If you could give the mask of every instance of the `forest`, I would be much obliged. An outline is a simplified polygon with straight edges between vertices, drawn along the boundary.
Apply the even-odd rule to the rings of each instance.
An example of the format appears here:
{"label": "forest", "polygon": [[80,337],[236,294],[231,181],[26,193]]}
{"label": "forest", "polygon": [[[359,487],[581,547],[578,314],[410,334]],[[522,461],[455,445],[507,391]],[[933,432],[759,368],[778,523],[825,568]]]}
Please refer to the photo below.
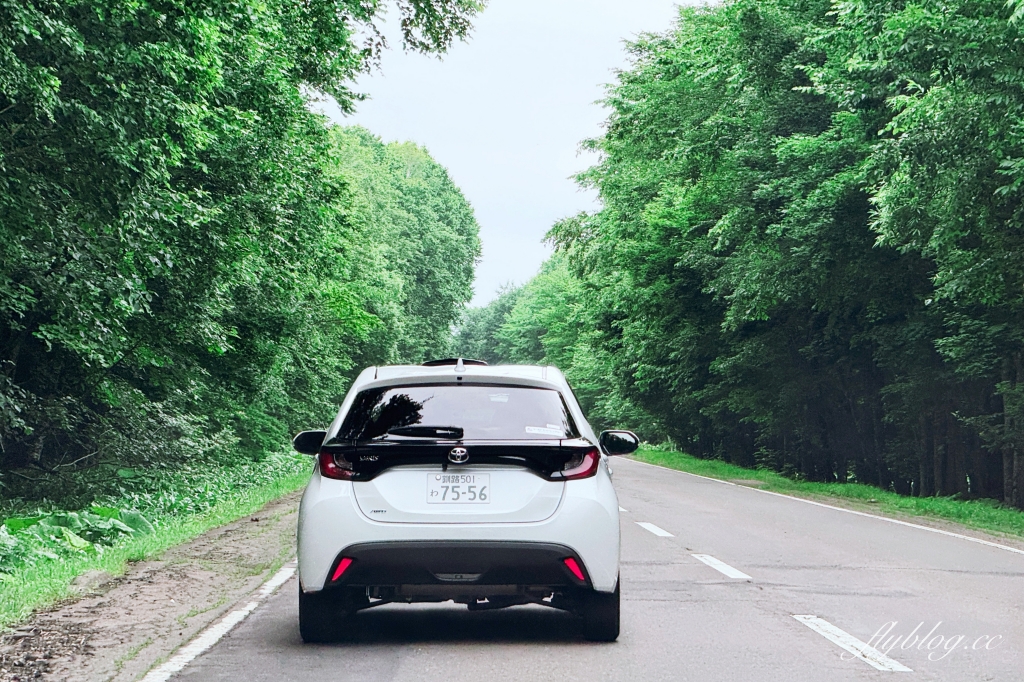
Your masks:
{"label": "forest", "polygon": [[[0,584],[28,565],[92,553],[187,514],[202,514],[238,492],[308,471],[308,461],[284,452],[293,432],[328,421],[355,373],[366,365],[411,362],[455,353],[494,362],[550,363],[564,369],[595,426],[633,428],[645,439],[693,454],[815,482],[861,482],[910,496],[955,496],[1024,508],[1024,0],[738,0],[681,9],[673,27],[628,42],[629,64],[607,88],[604,134],[583,143],[599,160],[575,180],[599,196],[599,209],[560,220],[547,233],[554,253],[530,282],[503,288],[486,307],[466,309],[481,248],[473,209],[442,166],[415,143],[385,143],[365,128],[335,126],[311,105],[325,95],[351,113],[363,97],[352,84],[389,46],[378,26],[389,3],[373,0],[296,3],[279,0],[21,0],[0,5],[0,520]],[[469,35],[479,0],[397,0],[402,47],[435,56]]]}
{"label": "forest", "polygon": [[666,32],[643,35],[628,44],[630,63],[607,89],[608,120],[602,136],[584,143],[600,160],[575,179],[599,194],[601,209],[560,220],[547,233],[555,252],[538,275],[521,287],[507,286],[487,307],[469,310],[456,338],[460,353],[494,362],[537,362],[561,366],[596,425],[634,428],[649,442],[667,441],[694,456],[768,469],[808,481],[868,483],[906,495],[976,497],[1024,509],[1024,41],[1024,3],[1018,0],[733,0],[681,11],[677,22]]}
{"label": "forest", "polygon": [[[353,375],[369,364],[419,361],[449,353],[452,327],[469,299],[480,244],[473,210],[443,168],[415,143],[384,143],[365,129],[335,126],[311,107],[313,98],[331,95],[346,112],[362,97],[350,88],[355,76],[374,65],[387,43],[377,27],[386,3],[361,0],[310,3],[240,0],[35,0],[0,4],[0,520],[0,577],[26,563],[100,550],[123,535],[146,531],[177,513],[197,513],[242,489],[310,466],[286,450],[295,431],[329,422]],[[397,2],[405,48],[434,55],[465,36],[481,4],[472,0]]]}

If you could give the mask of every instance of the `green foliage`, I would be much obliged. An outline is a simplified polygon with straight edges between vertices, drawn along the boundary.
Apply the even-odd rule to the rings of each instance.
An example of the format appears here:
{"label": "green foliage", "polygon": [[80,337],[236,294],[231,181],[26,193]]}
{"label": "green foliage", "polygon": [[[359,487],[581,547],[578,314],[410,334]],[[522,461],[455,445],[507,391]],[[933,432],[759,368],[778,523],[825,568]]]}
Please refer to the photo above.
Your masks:
{"label": "green foliage", "polygon": [[[134,490],[179,467],[237,465],[278,449],[296,429],[326,422],[356,369],[367,363],[420,359],[447,351],[451,327],[468,297],[479,246],[472,210],[444,171],[423,149],[410,144],[385,145],[364,131],[335,129],[308,108],[308,92],[329,92],[347,110],[357,98],[347,88],[353,76],[373,62],[384,43],[373,24],[385,3],[347,0],[326,3],[148,0],[127,5],[107,0],[34,1],[0,4],[0,489],[4,508],[57,497],[66,508],[81,508],[133,481]],[[404,41],[409,48],[436,53],[468,33],[470,19],[484,4],[475,0],[400,0]]]}
{"label": "green foliage", "polygon": [[494,334],[498,355],[510,362],[569,366],[570,355],[576,345],[579,333],[577,309],[581,293],[578,281],[571,276],[565,266],[563,257],[557,256],[544,264],[541,272],[521,289],[515,302]]}
{"label": "green foliage", "polygon": [[600,192],[603,209],[560,222],[549,233],[572,276],[554,296],[549,270],[526,286],[493,347],[509,357],[556,361],[578,385],[592,382],[596,393],[649,414],[671,440],[700,457],[774,469],[812,481],[867,482],[903,493],[994,497],[1024,508],[1024,362],[1024,260],[1022,201],[1024,76],[1019,3],[985,0],[902,2],[882,0],[733,0],[720,5],[683,9],[672,31],[641,37],[629,47],[633,63],[609,90],[607,133],[586,144],[603,156],[579,181]]}
{"label": "green foliage", "polygon": [[[72,582],[76,577],[88,571],[104,571],[112,575],[122,574],[128,564],[158,555],[166,549],[196,537],[207,530],[249,515],[261,509],[267,503],[304,486],[309,478],[309,458],[292,457],[291,462],[281,461],[286,466],[245,470],[244,474],[257,474],[265,470],[273,477],[247,485],[244,475],[237,478],[241,484],[199,514],[178,514],[159,517],[160,523],[149,532],[137,532],[95,552],[64,552],[55,560],[38,560],[22,564],[8,573],[0,572],[0,629],[23,619],[36,609],[77,594]],[[5,527],[0,525],[0,547],[5,543]],[[223,471],[208,471],[212,475],[224,475]],[[123,515],[126,525],[131,525]]]}
{"label": "green foliage", "polygon": [[485,361],[491,364],[499,364],[508,360],[499,354],[497,334],[506,317],[515,305],[521,290],[511,285],[507,285],[498,290],[497,297],[486,307],[467,309],[455,332],[454,350],[457,356]]}
{"label": "green foliage", "polygon": [[218,505],[244,497],[248,491],[272,485],[277,481],[309,472],[309,458],[294,453],[278,452],[269,455],[260,462],[240,463],[230,467],[212,467],[194,464],[120,479],[120,489],[114,494],[96,498],[98,503],[81,512],[67,512],[44,508],[31,515],[7,517],[0,526],[0,582],[26,568],[44,562],[100,555],[111,547],[122,546],[179,520],[208,514]]}
{"label": "green foliage", "polygon": [[492,364],[511,363],[553,365],[563,369],[590,421],[600,428],[610,428],[617,424],[631,424],[649,439],[663,438],[665,433],[653,415],[622,396],[611,379],[612,355],[598,344],[600,336],[592,328],[599,322],[586,305],[582,283],[569,271],[566,257],[556,252],[536,277],[521,288],[505,288],[488,306],[468,310],[455,339],[460,356],[483,359]]}
{"label": "green foliage", "polygon": [[440,165],[422,148],[410,143],[383,144],[366,130],[358,128],[336,129],[332,131],[338,173],[350,179],[354,201],[347,218],[361,237],[352,244],[354,292],[364,301],[375,325],[358,364],[407,361],[416,362],[448,355],[451,351],[451,328],[460,318],[464,304],[471,297],[474,268],[480,253],[478,229],[471,207]]}
{"label": "green foliage", "polygon": [[0,576],[24,565],[31,565],[41,560],[53,560],[59,556],[79,553],[96,554],[102,551],[103,547],[114,544],[124,536],[131,536],[135,531],[116,516],[112,517],[88,512],[64,512],[25,518],[10,518],[5,520],[0,538]]}
{"label": "green foliage", "polygon": [[[309,461],[279,452],[295,431],[328,422],[356,371],[366,364],[419,360],[448,352],[451,328],[468,298],[479,246],[473,211],[445,172],[423,149],[411,144],[385,144],[362,129],[337,129],[308,108],[310,93],[329,93],[348,111],[357,99],[348,84],[377,58],[385,43],[374,24],[387,3],[350,0],[323,3],[147,0],[127,4],[102,0],[0,2],[0,519],[0,581],[17,582],[30,572],[61,578],[0,605],[0,622],[66,590],[68,575],[53,565],[83,566],[130,546],[158,547],[181,525],[307,472]],[[476,0],[398,0],[404,42],[409,49],[438,53],[469,32],[470,20],[484,5]]]}

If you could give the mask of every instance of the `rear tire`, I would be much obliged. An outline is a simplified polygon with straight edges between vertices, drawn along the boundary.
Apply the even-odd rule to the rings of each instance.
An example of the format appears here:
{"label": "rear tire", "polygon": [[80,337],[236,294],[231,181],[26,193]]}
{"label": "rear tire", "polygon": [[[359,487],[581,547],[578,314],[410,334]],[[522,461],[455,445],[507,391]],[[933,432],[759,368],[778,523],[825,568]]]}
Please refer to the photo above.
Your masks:
{"label": "rear tire", "polygon": [[299,629],[302,640],[306,643],[324,643],[338,640],[343,636],[346,624],[357,610],[361,595],[365,602],[365,596],[346,590],[330,590],[306,593],[299,588]]}
{"label": "rear tire", "polygon": [[580,614],[583,619],[583,630],[585,638],[590,641],[603,642],[612,642],[618,638],[620,627],[620,591],[618,583],[613,593],[591,592],[584,600]]}

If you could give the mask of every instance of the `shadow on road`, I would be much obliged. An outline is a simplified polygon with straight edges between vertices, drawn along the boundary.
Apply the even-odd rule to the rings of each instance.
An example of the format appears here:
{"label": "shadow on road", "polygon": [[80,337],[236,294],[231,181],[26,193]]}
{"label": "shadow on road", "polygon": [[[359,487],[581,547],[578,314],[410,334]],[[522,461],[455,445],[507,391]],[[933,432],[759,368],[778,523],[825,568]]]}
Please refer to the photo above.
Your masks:
{"label": "shadow on road", "polygon": [[465,607],[451,604],[427,605],[388,605],[357,613],[353,625],[345,629],[350,633],[333,645],[380,643],[443,642],[535,643],[546,644],[553,642],[585,642],[578,619],[568,613],[537,606],[519,606],[484,612],[470,612]]}

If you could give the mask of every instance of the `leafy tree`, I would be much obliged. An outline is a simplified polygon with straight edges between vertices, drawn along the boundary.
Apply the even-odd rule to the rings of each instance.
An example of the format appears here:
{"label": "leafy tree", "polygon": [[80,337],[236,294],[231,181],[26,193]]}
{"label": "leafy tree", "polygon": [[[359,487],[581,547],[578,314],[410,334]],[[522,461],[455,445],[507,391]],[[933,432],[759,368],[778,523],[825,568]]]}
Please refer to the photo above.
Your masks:
{"label": "leafy tree", "polygon": [[485,307],[467,309],[455,332],[454,346],[455,354],[462,357],[482,360],[491,364],[503,364],[511,361],[498,350],[496,335],[518,299],[521,289],[510,284],[500,288],[495,299]]}
{"label": "leafy tree", "polygon": [[[308,92],[330,93],[348,110],[358,98],[349,88],[353,76],[372,62],[384,44],[373,24],[386,4],[351,0],[320,3],[154,0],[126,4],[106,0],[26,0],[0,5],[0,480],[8,495],[93,494],[119,465],[171,466],[188,458],[259,457],[298,426],[324,420],[356,363],[404,354],[414,360],[446,341],[447,330],[466,297],[477,246],[472,213],[444,173],[421,149],[394,150],[382,163],[392,175],[402,156],[416,158],[424,173],[394,186],[404,202],[424,201],[416,226],[359,222],[356,182],[345,168],[344,147],[323,118],[308,111]],[[469,20],[483,5],[473,0],[399,1],[405,45],[438,53],[469,31]],[[392,248],[413,256],[423,240],[451,249],[448,262],[426,263],[418,274],[382,261],[356,262],[361,251],[379,253],[384,231]],[[393,291],[387,283],[397,283],[410,328],[392,337],[388,352],[378,355],[374,337]],[[434,274],[449,287],[421,314],[414,303]]]}
{"label": "leafy tree", "polygon": [[523,287],[505,290],[487,306],[469,310],[457,338],[458,347],[466,357],[481,357],[489,362],[553,365],[564,369],[590,421],[597,427],[607,428],[632,423],[646,438],[659,440],[665,438],[665,432],[653,415],[631,402],[618,392],[612,379],[613,362],[609,353],[598,345],[599,335],[593,331],[594,319],[585,304],[583,285],[569,270],[566,258],[557,252],[542,268],[540,273]]}
{"label": "leafy tree", "polygon": [[451,354],[451,327],[460,320],[464,303],[471,297],[474,268],[480,253],[478,228],[470,205],[439,164],[422,148],[410,143],[383,144],[366,130],[358,128],[334,129],[339,171],[351,179],[356,191],[350,218],[360,234],[356,262],[363,293],[373,305],[373,313],[381,322],[374,331],[366,362],[422,361]]}
{"label": "leafy tree", "polygon": [[[988,462],[961,463],[958,459],[984,459],[973,453],[953,453],[928,442],[964,427],[981,435],[989,450],[1002,456],[1003,499],[1024,508],[1024,428],[1021,397],[1022,297],[1024,282],[1021,199],[1024,141],[1018,119],[1024,103],[1020,26],[999,1],[962,0],[951,3],[837,3],[837,31],[822,36],[821,44],[831,58],[812,72],[817,90],[861,118],[883,102],[886,115],[878,126],[879,139],[873,146],[870,164],[873,206],[872,225],[882,244],[929,259],[933,264],[934,293],[928,297],[929,316],[937,319],[933,344],[958,375],[973,386],[975,409],[964,412],[962,395],[946,395],[926,406],[922,419],[923,461],[934,489],[952,493],[966,475],[983,483],[991,495],[999,474]],[[1017,19],[1021,3],[1009,2]],[[852,102],[851,93],[865,93],[861,101]],[[839,68],[840,56],[848,66]]]}
{"label": "leafy tree", "polygon": [[[550,268],[527,285],[494,345],[515,357],[553,358],[578,382],[609,380],[611,394],[651,415],[671,439],[698,455],[771,468],[813,480],[860,480],[907,493],[990,496],[1024,508],[1024,390],[1021,386],[1021,172],[1020,110],[1022,105],[1020,3],[982,0],[904,2],[875,0],[733,0],[718,6],[681,9],[678,23],[664,35],[645,35],[629,46],[632,64],[609,91],[607,134],[588,143],[603,159],[578,179],[601,193],[603,209],[560,222],[549,233],[572,276],[552,295]],[[576,334],[561,335],[559,321],[574,320]]]}

